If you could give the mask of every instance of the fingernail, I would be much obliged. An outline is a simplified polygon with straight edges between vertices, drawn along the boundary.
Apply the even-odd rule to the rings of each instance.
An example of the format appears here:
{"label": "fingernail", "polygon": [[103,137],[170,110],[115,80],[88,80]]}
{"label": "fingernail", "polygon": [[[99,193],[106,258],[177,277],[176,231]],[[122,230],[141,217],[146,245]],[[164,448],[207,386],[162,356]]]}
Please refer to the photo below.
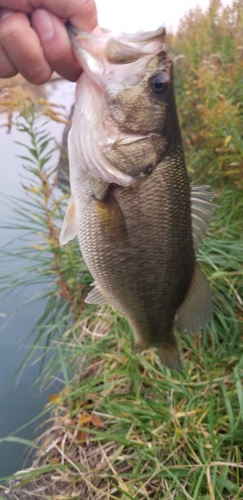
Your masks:
{"label": "fingernail", "polygon": [[16,11],[5,9],[0,9],[0,19],[1,21],[10,16],[14,14],[15,12]]}
{"label": "fingernail", "polygon": [[51,15],[45,10],[39,9],[35,12],[35,20],[38,24],[38,31],[41,41],[45,42],[50,40],[53,36],[54,34],[54,28],[52,19]]}

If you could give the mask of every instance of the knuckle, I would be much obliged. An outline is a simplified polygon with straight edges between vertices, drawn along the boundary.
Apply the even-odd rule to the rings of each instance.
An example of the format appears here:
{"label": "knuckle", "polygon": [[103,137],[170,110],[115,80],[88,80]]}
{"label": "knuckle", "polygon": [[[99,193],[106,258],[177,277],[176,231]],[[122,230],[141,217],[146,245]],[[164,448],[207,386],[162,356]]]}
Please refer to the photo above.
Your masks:
{"label": "knuckle", "polygon": [[97,24],[97,20],[96,15],[97,17],[96,5],[95,0],[69,0],[69,5],[70,9],[69,12],[76,16],[78,13],[82,13],[83,25],[86,30],[90,30],[94,29]]}
{"label": "knuckle", "polygon": [[27,80],[32,83],[38,85],[45,83],[51,78],[52,72],[51,68],[47,68],[46,65],[41,62],[42,63],[31,65],[33,66],[28,66],[24,75]]}
{"label": "knuckle", "polygon": [[0,78],[6,79],[7,78],[11,78],[17,75],[18,72],[17,71],[14,67],[9,66],[8,68],[2,68],[0,65]]}
{"label": "knuckle", "polygon": [[5,74],[14,74],[13,69],[9,69],[6,61],[10,63],[30,82],[37,85],[47,82],[51,76],[52,71],[47,61],[46,61],[37,36],[32,28],[26,15],[22,13],[17,13],[11,16],[11,23],[8,17],[1,27],[0,42],[4,53],[7,55],[5,63],[3,66]]}
{"label": "knuckle", "polygon": [[17,73],[17,71],[13,64],[10,61],[0,46],[0,78],[11,78],[11,77],[16,75]]}
{"label": "knuckle", "polygon": [[26,15],[20,12],[18,12],[5,19],[5,20],[1,22],[0,38],[6,45],[8,45],[10,41],[12,46],[13,42],[14,44],[16,39],[19,39],[23,32],[26,26],[26,21],[28,21]]}

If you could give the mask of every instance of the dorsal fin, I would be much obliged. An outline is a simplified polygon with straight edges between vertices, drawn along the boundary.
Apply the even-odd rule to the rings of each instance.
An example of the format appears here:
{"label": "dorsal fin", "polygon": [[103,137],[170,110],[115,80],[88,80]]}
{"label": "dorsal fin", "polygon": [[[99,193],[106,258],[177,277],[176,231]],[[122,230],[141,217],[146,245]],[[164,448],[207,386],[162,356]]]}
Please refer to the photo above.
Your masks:
{"label": "dorsal fin", "polygon": [[197,251],[198,247],[202,242],[210,225],[213,218],[214,218],[213,211],[216,207],[212,200],[214,196],[214,193],[206,191],[208,186],[203,185],[201,186],[191,186],[191,207],[192,229],[193,236],[194,246],[195,251]]}

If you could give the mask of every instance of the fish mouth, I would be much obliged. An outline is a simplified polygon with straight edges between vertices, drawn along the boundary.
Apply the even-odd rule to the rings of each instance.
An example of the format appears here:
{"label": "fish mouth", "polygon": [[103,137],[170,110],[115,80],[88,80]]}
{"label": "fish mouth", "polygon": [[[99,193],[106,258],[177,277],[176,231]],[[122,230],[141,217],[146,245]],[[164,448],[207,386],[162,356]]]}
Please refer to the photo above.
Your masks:
{"label": "fish mouth", "polygon": [[73,48],[77,58],[80,62],[82,67],[94,82],[102,89],[112,88],[114,82],[121,87],[125,86],[134,86],[143,78],[148,64],[151,59],[158,55],[166,54],[165,38],[166,34],[164,25],[153,31],[145,32],[140,32],[133,34],[123,32],[117,35],[110,31],[98,28],[90,33],[82,31],[68,21],[66,25]]}
{"label": "fish mouth", "polygon": [[116,36],[112,31],[100,28],[96,28],[91,32],[86,32],[81,30],[67,20],[66,26],[70,39],[77,52],[82,52],[86,51],[93,55],[95,58],[100,57],[105,55],[107,61],[113,64],[124,64],[135,61],[145,56],[152,56],[162,51],[166,51],[165,43],[166,31],[164,26],[161,26],[155,30],[146,32],[141,31],[137,33],[130,33],[122,32]]}
{"label": "fish mouth", "polygon": [[130,33],[122,32],[116,35],[111,31],[106,29],[100,28],[96,28],[91,32],[86,32],[81,30],[74,25],[68,20],[65,24],[67,30],[70,38],[73,43],[77,38],[79,42],[89,44],[91,43],[96,46],[98,41],[99,46],[104,46],[109,40],[109,45],[115,42],[119,44],[120,43],[124,48],[129,46],[131,51],[132,47],[133,48],[137,56],[144,56],[146,53],[149,54],[153,53],[149,50],[149,46],[147,51],[139,50],[138,47],[134,48],[134,44],[141,45],[141,49],[152,41],[156,40],[160,42],[161,45],[165,44],[166,33],[166,29],[163,25],[152,31],[140,31],[136,33]]}

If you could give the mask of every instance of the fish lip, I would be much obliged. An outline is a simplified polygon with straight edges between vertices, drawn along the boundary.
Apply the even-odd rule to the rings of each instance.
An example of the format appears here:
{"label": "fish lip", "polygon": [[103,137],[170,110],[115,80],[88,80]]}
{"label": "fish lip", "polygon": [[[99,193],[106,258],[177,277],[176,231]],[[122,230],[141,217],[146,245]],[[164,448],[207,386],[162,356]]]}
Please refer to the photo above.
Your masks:
{"label": "fish lip", "polygon": [[141,140],[145,140],[148,136],[149,135],[134,134],[134,136],[131,132],[131,134],[126,134],[122,137],[121,138],[116,140],[115,143],[115,144],[119,146],[121,145],[125,145],[133,143]]}
{"label": "fish lip", "polygon": [[93,32],[87,32],[83,30],[80,29],[73,24],[69,21],[68,20],[65,24],[66,29],[70,38],[71,42],[75,44],[77,38],[80,38],[89,40],[94,41],[94,40],[98,40],[103,31],[104,30],[100,29],[100,33],[99,35]]}
{"label": "fish lip", "polygon": [[119,36],[118,34],[117,39],[121,39],[132,42],[143,42],[151,40],[155,38],[162,37],[163,37],[163,41],[165,41],[166,31],[165,27],[166,26],[162,25],[161,26],[151,31],[143,31],[136,33],[130,33],[122,32]]}
{"label": "fish lip", "polygon": [[69,21],[66,21],[65,26],[70,37],[73,36],[78,36],[81,32],[81,30],[79,29]]}
{"label": "fish lip", "polygon": [[83,35],[84,34],[88,36],[89,34],[91,39],[92,38],[94,37],[94,34],[86,32],[80,29],[73,24],[68,20],[67,22],[66,20],[65,26],[70,37]]}
{"label": "fish lip", "polygon": [[90,40],[99,39],[102,34],[107,35],[111,33],[113,33],[108,30],[99,27],[96,32],[96,29],[91,32],[88,32],[80,29],[68,20],[67,22],[66,20],[65,26],[69,35],[71,39],[78,37],[80,37],[85,38]]}
{"label": "fish lip", "polygon": [[[133,42],[135,43],[144,42],[154,39],[154,38],[163,37],[163,41],[165,41],[166,33],[165,25],[161,25],[161,26],[151,31],[143,31],[136,33],[130,33],[122,32],[115,37],[119,40],[123,40]],[[78,28],[73,24],[69,20],[65,24],[67,30],[70,37],[77,36],[81,36],[90,39],[99,38],[94,32],[86,32]],[[104,28],[100,28],[101,34],[109,35],[113,36],[113,32]]]}

